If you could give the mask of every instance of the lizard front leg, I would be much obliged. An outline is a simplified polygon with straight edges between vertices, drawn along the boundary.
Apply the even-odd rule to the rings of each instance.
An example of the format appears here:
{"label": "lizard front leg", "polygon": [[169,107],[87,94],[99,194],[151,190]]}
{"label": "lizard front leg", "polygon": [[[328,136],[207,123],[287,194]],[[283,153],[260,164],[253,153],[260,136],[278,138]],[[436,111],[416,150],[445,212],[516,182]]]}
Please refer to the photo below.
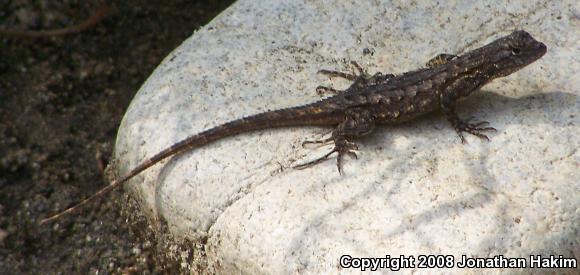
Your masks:
{"label": "lizard front leg", "polygon": [[377,85],[386,82],[395,76],[392,74],[384,74],[379,72],[373,75],[368,74],[365,69],[356,62],[351,60],[351,64],[359,73],[347,73],[338,71],[328,70],[321,70],[317,72],[332,77],[338,77],[353,81],[350,87],[346,90],[337,90],[331,87],[322,86],[318,86],[316,90],[318,94],[328,93],[337,94],[347,91],[354,88],[358,89],[373,85]]}
{"label": "lizard front leg", "polygon": [[330,141],[334,141],[335,146],[332,150],[323,156],[313,161],[295,166],[294,168],[299,169],[307,168],[322,162],[328,159],[330,155],[337,153],[337,167],[340,174],[342,174],[342,162],[344,155],[349,155],[354,158],[357,158],[357,154],[353,151],[358,149],[358,147],[352,140],[358,137],[371,133],[375,126],[375,120],[370,111],[359,108],[353,108],[355,109],[350,109],[345,112],[345,119],[333,132],[331,138],[322,141],[310,142],[311,143],[324,143]]}
{"label": "lizard front leg", "polygon": [[487,131],[497,131],[494,127],[487,127],[490,123],[486,121],[471,123],[473,117],[468,118],[470,119],[464,120],[460,119],[455,110],[455,105],[456,99],[454,95],[449,95],[441,94],[441,106],[448,120],[451,124],[460,138],[462,143],[466,142],[463,132],[467,132],[480,138],[485,139],[489,141],[489,138],[485,135],[480,132]]}
{"label": "lizard front leg", "polygon": [[330,77],[338,77],[353,81],[356,81],[361,78],[367,78],[371,77],[357,62],[353,61],[349,62],[353,67],[357,69],[358,73],[347,73],[338,71],[330,70],[319,70],[318,73],[324,74],[329,76]]}

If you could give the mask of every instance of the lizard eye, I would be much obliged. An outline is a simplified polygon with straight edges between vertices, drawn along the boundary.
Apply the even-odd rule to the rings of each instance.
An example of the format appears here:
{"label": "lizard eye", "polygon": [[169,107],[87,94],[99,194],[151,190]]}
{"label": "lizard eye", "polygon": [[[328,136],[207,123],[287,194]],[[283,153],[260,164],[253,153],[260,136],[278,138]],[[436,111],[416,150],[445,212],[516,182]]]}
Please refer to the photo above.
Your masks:
{"label": "lizard eye", "polygon": [[510,46],[511,51],[512,55],[519,55],[521,53],[521,49],[513,46]]}

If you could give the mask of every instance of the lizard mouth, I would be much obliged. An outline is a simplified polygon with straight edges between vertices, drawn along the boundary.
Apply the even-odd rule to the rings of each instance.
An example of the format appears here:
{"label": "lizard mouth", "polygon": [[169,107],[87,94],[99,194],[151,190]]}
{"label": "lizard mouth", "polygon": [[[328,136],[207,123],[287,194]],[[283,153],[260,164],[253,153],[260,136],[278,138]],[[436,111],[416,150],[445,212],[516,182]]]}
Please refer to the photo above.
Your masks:
{"label": "lizard mouth", "polygon": [[539,44],[539,54],[538,58],[542,57],[547,51],[547,46],[544,44],[540,42],[539,41],[540,46]]}
{"label": "lizard mouth", "polygon": [[537,42],[534,48],[530,49],[529,52],[530,59],[533,59],[530,63],[542,57],[547,51],[547,47],[544,43],[540,42]]}

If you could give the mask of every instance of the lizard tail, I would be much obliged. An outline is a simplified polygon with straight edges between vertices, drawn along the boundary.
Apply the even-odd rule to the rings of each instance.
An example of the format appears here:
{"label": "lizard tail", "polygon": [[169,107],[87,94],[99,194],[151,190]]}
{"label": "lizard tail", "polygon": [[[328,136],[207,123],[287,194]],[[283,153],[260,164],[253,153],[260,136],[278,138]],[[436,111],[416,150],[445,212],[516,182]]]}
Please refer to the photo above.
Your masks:
{"label": "lizard tail", "polygon": [[58,219],[66,215],[71,214],[77,211],[86,204],[106,194],[121,185],[148,168],[169,157],[210,143],[219,139],[247,132],[272,128],[299,126],[332,125],[340,123],[340,115],[335,114],[332,110],[320,108],[318,104],[314,103],[308,105],[266,112],[232,121],[215,127],[186,138],[163,150],[137,166],[126,175],[113,181],[89,197],[58,213],[41,220],[39,224],[44,224]]}

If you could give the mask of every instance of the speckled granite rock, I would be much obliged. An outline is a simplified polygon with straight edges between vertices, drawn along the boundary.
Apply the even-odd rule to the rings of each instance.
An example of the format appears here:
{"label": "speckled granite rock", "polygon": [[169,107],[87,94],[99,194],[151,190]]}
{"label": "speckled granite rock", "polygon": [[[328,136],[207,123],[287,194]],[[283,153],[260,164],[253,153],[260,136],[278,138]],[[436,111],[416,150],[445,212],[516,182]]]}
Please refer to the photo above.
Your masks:
{"label": "speckled granite rock", "polygon": [[[486,4],[475,1],[445,1],[429,4],[382,1],[241,1],[233,5],[171,53],[139,91],[125,115],[117,141],[118,174],[123,174],[142,161],[175,142],[197,132],[243,116],[319,100],[314,88],[320,84],[344,87],[349,83],[316,75],[319,69],[348,70],[348,60],[356,60],[371,71],[400,73],[422,67],[427,60],[441,52],[456,53],[482,45],[517,28],[524,29],[549,46],[547,56],[516,74],[493,82],[461,105],[460,114],[490,121],[498,130],[487,143],[469,135],[467,145],[462,145],[442,115],[436,114],[406,125],[378,128],[372,136],[360,141],[359,160],[347,160],[344,175],[340,177],[332,160],[306,170],[293,170],[290,166],[324,154],[330,147],[302,148],[301,143],[321,136],[330,130],[311,127],[270,130],[231,137],[162,162],[134,179],[129,187],[152,219],[165,221],[173,237],[205,242],[209,272],[224,273],[272,274],[359,272],[339,267],[339,258],[346,253],[355,257],[415,256],[422,254],[451,254],[457,262],[462,255],[484,257],[499,255],[528,258],[530,254],[579,256],[580,202],[580,117],[580,48],[579,21],[580,11],[574,2],[516,1]],[[405,272],[432,273],[427,269],[407,268]],[[484,271],[457,269],[444,271],[456,273]],[[514,271],[493,269],[488,271],[507,273]],[[573,273],[562,269],[556,273]]]}

